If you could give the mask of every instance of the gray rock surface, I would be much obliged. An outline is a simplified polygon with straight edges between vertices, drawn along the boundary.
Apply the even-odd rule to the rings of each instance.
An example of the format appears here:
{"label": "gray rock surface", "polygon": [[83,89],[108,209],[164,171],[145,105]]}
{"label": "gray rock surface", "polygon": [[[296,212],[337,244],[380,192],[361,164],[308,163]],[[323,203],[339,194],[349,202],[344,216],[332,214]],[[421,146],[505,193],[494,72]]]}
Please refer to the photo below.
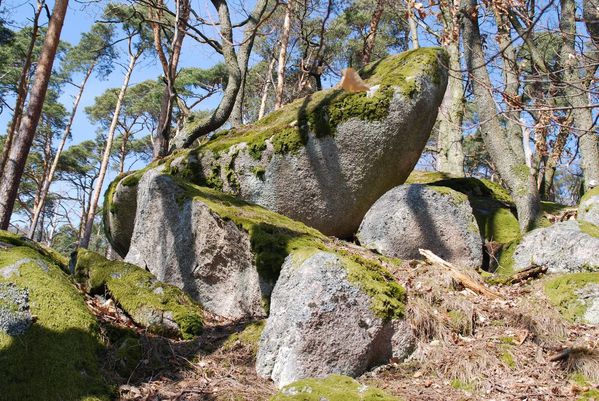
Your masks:
{"label": "gray rock surface", "polygon": [[31,325],[33,320],[29,308],[29,295],[27,290],[19,288],[13,283],[0,283],[0,331],[4,332],[10,336],[14,336],[24,334]]}
{"label": "gray rock surface", "polygon": [[553,273],[599,271],[599,238],[581,230],[580,225],[577,221],[570,220],[563,222],[556,223],[551,226],[534,230],[526,234],[516,249],[513,256],[514,262],[514,270],[518,271],[533,265],[546,266],[549,272]]}
{"label": "gray rock surface", "polygon": [[586,194],[583,197],[578,208],[578,215],[577,217],[579,221],[585,221],[594,225],[599,226],[599,188],[594,188]]}
{"label": "gray rock surface", "polygon": [[585,323],[592,324],[599,324],[599,284],[595,283],[591,283],[576,291],[576,295],[577,295],[580,301],[586,305],[586,309],[582,318]]}
{"label": "gray rock surface", "polygon": [[105,232],[113,250],[121,257],[125,257],[129,249],[131,239],[133,232],[137,201],[137,185],[123,185],[128,182],[126,177],[118,179],[118,182],[110,185],[116,185],[112,192],[112,198],[106,206],[103,213]]}
{"label": "gray rock surface", "polygon": [[[300,255],[290,255],[286,260],[272,294],[270,314],[260,340],[256,366],[258,374],[272,379],[277,386],[281,387],[300,379],[310,377],[324,377],[330,374],[341,374],[356,377],[371,367],[386,362],[393,356],[403,359],[409,354],[412,334],[408,326],[391,321],[384,321],[372,312],[370,296],[348,281],[346,269],[338,256],[330,252],[316,251],[302,261]],[[397,346],[394,356],[393,344]]]}
{"label": "gray rock surface", "polygon": [[482,240],[480,232],[467,197],[460,193],[448,188],[412,184],[399,186],[390,190],[374,203],[362,221],[357,236],[362,246],[375,250],[384,255],[404,259],[417,259],[421,257],[418,248],[428,249],[449,262],[467,268],[476,268],[482,265]]}
{"label": "gray rock surface", "polygon": [[202,202],[181,197],[183,190],[177,186],[171,177],[162,173],[157,169],[150,169],[143,176],[139,184],[136,221],[128,254],[124,260],[147,269],[160,280],[181,288],[202,304],[205,310],[230,319],[261,318],[266,315],[262,303],[261,281],[254,264],[248,235],[231,221],[223,219]]}

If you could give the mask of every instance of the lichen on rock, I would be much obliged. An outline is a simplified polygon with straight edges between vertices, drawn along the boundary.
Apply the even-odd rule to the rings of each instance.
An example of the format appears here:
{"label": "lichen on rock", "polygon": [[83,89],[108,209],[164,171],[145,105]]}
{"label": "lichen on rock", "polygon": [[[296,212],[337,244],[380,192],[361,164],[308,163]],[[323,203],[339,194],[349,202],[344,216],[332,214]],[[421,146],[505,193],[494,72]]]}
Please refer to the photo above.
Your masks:
{"label": "lichen on rock", "polygon": [[544,290],[549,300],[560,312],[566,319],[572,322],[581,322],[591,324],[599,324],[599,272],[589,273],[582,273],[564,274],[548,279],[545,283]]}
{"label": "lichen on rock", "polygon": [[1,241],[5,244],[0,250],[0,270],[10,266],[18,266],[0,275],[0,287],[18,289],[20,293],[26,292],[28,311],[36,319],[16,336],[0,330],[0,377],[1,399],[9,401],[68,400],[108,400],[112,394],[112,390],[105,383],[99,371],[99,353],[102,348],[102,341],[95,318],[88,310],[81,295],[70,279],[61,269],[46,250],[39,251],[39,245],[20,240],[18,236],[5,232],[0,232]]}

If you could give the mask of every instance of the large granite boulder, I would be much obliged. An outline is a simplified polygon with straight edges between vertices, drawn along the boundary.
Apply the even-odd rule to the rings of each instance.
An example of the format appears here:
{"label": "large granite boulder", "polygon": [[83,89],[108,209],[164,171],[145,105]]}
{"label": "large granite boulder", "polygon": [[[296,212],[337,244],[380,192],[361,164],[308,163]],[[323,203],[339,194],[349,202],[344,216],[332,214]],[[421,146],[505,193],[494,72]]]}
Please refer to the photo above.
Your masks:
{"label": "large granite boulder", "polygon": [[291,250],[324,238],[320,233],[285,217],[211,189],[201,187],[179,180],[160,168],[146,170],[139,183],[135,224],[130,248],[125,260],[150,271],[160,280],[174,285],[182,289],[202,304],[207,311],[234,320],[266,317],[267,301],[284,259]]}
{"label": "large granite boulder", "polygon": [[62,257],[53,260],[52,253],[38,245],[29,247],[32,243],[6,232],[0,231],[0,399],[9,401],[66,400],[107,400],[111,398],[111,390],[105,383],[99,369],[102,338],[95,318],[88,309],[82,296],[66,273],[61,270],[64,261]]}
{"label": "large granite boulder", "polygon": [[112,248],[119,256],[123,257],[127,254],[133,232],[137,201],[137,186],[139,177],[136,175],[120,175],[110,184],[105,194],[103,213],[103,223],[105,234]]}
{"label": "large granite boulder", "polygon": [[564,222],[560,222],[550,226],[533,230],[525,235],[515,249],[512,257],[513,261],[513,270],[518,271],[533,265],[546,266],[551,273],[586,272],[599,271],[599,227],[589,223],[570,220]]}
{"label": "large granite boulder", "polygon": [[306,377],[324,377],[331,374],[340,374],[356,377],[371,367],[387,362],[392,356],[402,360],[410,354],[412,342],[412,331],[402,319],[404,311],[404,289],[395,282],[392,276],[379,266],[333,252],[314,249],[305,249],[288,256],[272,294],[270,314],[260,340],[256,366],[259,375],[270,378],[280,387]]}
{"label": "large granite boulder", "polygon": [[599,324],[599,272],[588,273],[568,273],[549,278],[544,285],[544,290],[550,302],[557,307],[561,314],[570,321],[591,324]]}
{"label": "large granite boulder", "polygon": [[419,248],[428,249],[451,263],[467,268],[477,268],[481,266],[483,244],[477,223],[466,195],[446,187],[412,184],[398,186],[385,193],[369,210],[361,224],[357,236],[362,246],[375,250],[384,255],[405,259],[416,259],[420,257]]}
{"label": "large granite boulder", "polygon": [[[180,151],[154,165],[161,163],[174,175],[197,184],[220,190],[307,224],[329,235],[348,237],[354,234],[368,208],[386,191],[404,181],[415,166],[430,135],[447,83],[446,52],[439,48],[421,48],[383,59],[366,66],[360,73],[374,89],[368,93],[351,93],[335,88],[316,93],[287,105],[253,124],[216,134],[195,149]],[[121,203],[130,204],[143,171],[114,183],[106,200],[105,228],[113,246],[123,257],[127,251],[127,237],[131,237],[133,208],[121,207]]]}
{"label": "large granite boulder", "polygon": [[584,194],[579,205],[578,212],[578,220],[590,223],[599,226],[599,187],[596,187]]}

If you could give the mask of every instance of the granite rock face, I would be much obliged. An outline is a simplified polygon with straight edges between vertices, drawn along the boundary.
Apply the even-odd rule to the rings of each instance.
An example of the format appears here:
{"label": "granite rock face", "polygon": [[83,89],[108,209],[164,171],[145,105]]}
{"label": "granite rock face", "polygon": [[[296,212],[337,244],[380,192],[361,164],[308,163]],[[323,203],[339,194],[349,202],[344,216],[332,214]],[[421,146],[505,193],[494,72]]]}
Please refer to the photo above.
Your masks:
{"label": "granite rock face", "polygon": [[404,259],[420,259],[419,248],[427,249],[453,264],[468,268],[476,268],[482,265],[482,239],[467,196],[449,188],[414,184],[398,186],[389,191],[374,203],[366,215],[356,235],[362,246],[375,250],[384,255]]}
{"label": "granite rock face", "polygon": [[586,193],[582,198],[580,204],[578,208],[578,220],[587,222],[595,225],[599,227],[599,187],[596,187]]}
{"label": "granite rock face", "polygon": [[536,229],[526,234],[516,249],[513,256],[514,265],[513,266],[516,271],[524,269],[532,265],[547,266],[550,273],[585,272],[599,271],[599,237],[593,235],[592,230],[586,230],[585,224],[570,220],[563,222],[556,223],[549,227]]}
{"label": "granite rock face", "polygon": [[306,377],[324,377],[330,374],[340,374],[355,377],[372,367],[387,362],[392,356],[402,360],[409,355],[413,343],[412,332],[402,320],[382,318],[373,311],[373,299],[355,282],[350,279],[347,262],[334,253],[315,250],[307,254],[292,254],[287,258],[278,281],[272,293],[270,315],[260,340],[256,369],[259,375],[270,378],[280,387]]}
{"label": "granite rock face", "polygon": [[261,282],[255,265],[248,234],[231,221],[222,218],[201,201],[184,197],[184,190],[177,185],[169,175],[164,174],[158,169],[150,169],[143,176],[139,183],[136,221],[129,251],[124,261],[146,268],[161,281],[177,286],[201,303],[205,310],[230,319],[261,318],[265,316],[262,298]]}

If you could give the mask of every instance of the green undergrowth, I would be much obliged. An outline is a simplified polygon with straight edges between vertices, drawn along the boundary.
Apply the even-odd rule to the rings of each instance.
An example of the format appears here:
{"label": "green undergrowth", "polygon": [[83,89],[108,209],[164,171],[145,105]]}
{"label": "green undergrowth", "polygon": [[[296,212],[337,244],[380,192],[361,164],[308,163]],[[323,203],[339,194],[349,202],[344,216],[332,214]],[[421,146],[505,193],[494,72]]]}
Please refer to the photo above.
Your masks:
{"label": "green undergrowth", "polygon": [[229,335],[223,344],[222,348],[226,351],[232,350],[234,348],[239,344],[250,349],[254,355],[258,352],[259,341],[267,321],[263,320],[257,322],[253,322],[244,327],[242,331]]}
{"label": "green undergrowth", "polygon": [[50,260],[53,263],[59,266],[63,271],[68,272],[68,258],[55,250],[25,237],[6,231],[0,229],[0,243],[9,244],[15,246],[20,246],[29,247]]}
{"label": "green undergrowth", "polygon": [[390,56],[367,65],[360,73],[369,85],[381,85],[372,97],[367,97],[366,93],[352,93],[339,89],[332,89],[316,92],[302,99],[296,100],[253,124],[220,133],[198,148],[199,153],[210,151],[216,154],[224,151],[237,144],[246,143],[250,154],[257,159],[261,158],[262,151],[266,149],[265,140],[271,139],[275,153],[293,152],[303,147],[308,139],[308,133],[313,133],[316,137],[320,137],[334,134],[338,125],[352,118],[359,118],[365,121],[378,121],[387,117],[391,100],[396,89],[406,97],[412,97],[417,92],[419,83],[418,76],[431,75],[434,83],[440,84],[444,72],[443,65],[447,65],[447,54],[442,48],[422,48]]}
{"label": "green undergrowth", "polygon": [[185,191],[185,197],[204,203],[221,218],[232,221],[249,234],[250,242],[258,273],[266,281],[274,284],[286,257],[291,254],[297,264],[299,257],[308,258],[310,254],[319,250],[333,252],[340,256],[348,272],[348,280],[355,283],[371,297],[373,310],[380,318],[389,319],[403,316],[405,295],[404,290],[389,272],[380,265],[359,255],[352,254],[343,250],[336,250],[334,244],[320,232],[301,223],[257,205],[248,203],[232,196],[209,188],[198,186],[174,177],[175,182]]}
{"label": "green undergrowth", "polygon": [[349,377],[340,375],[331,375],[322,379],[311,378],[300,380],[286,386],[270,399],[273,401],[321,401],[325,400],[330,401],[399,401],[399,398],[391,396],[376,388],[366,386]]}
{"label": "green undergrowth", "polygon": [[[104,381],[99,370],[99,354],[103,346],[95,317],[88,310],[81,295],[64,272],[49,259],[27,245],[0,249],[0,269],[24,259],[29,259],[33,261],[21,265],[18,272],[7,277],[0,276],[0,282],[13,282],[17,287],[28,290],[30,311],[35,317],[33,324],[23,335],[12,337],[0,331],[0,399],[8,401],[72,400],[107,400],[111,398],[112,390]],[[7,237],[3,232],[3,239]]]}
{"label": "green undergrowth", "polygon": [[599,284],[599,272],[593,273],[570,273],[561,275],[548,279],[544,285],[544,291],[551,303],[559,310],[563,317],[572,322],[579,322],[583,318],[588,306],[585,302],[580,299],[576,292],[589,284]]}
{"label": "green undergrowth", "polygon": [[[77,254],[77,260],[75,270],[76,276],[79,281],[85,284],[90,294],[106,290],[117,304],[139,324],[146,326],[151,331],[159,334],[179,336],[186,340],[201,334],[203,323],[201,306],[177,287],[157,281],[152,274],[137,266],[125,262],[111,261],[98,254],[81,248]],[[172,314],[172,320],[178,325],[179,330],[173,333],[170,328],[152,321],[151,317],[157,315]]]}

